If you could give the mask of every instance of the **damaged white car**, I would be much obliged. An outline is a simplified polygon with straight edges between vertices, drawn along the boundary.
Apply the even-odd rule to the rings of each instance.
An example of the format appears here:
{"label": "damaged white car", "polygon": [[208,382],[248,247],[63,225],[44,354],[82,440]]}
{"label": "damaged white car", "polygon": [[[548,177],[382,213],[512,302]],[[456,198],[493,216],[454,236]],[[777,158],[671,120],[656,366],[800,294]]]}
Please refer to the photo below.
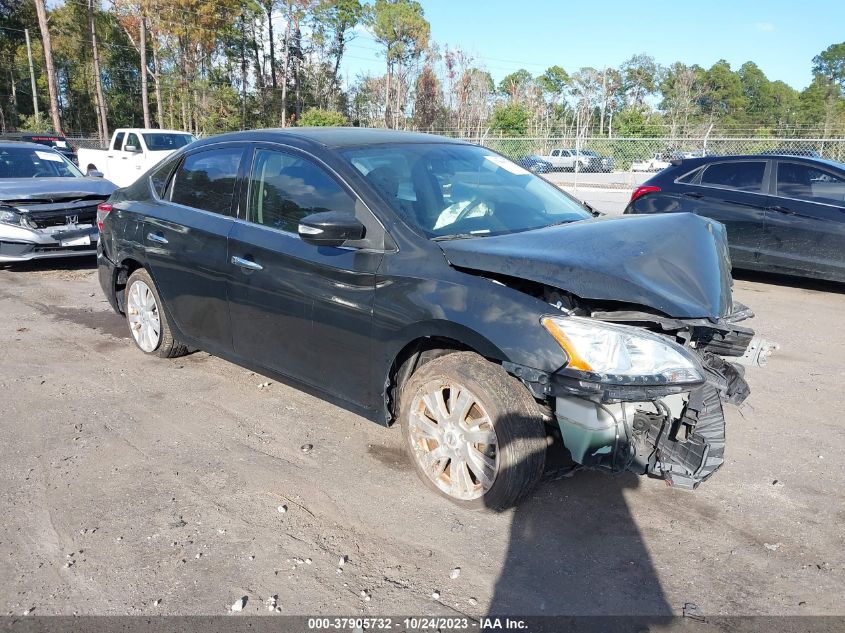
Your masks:
{"label": "damaged white car", "polygon": [[0,145],[0,262],[18,262],[52,257],[89,256],[95,255],[98,236],[96,221],[96,206],[108,199],[117,186],[101,177],[85,177],[75,165],[57,151],[39,144],[9,141],[2,141]]}

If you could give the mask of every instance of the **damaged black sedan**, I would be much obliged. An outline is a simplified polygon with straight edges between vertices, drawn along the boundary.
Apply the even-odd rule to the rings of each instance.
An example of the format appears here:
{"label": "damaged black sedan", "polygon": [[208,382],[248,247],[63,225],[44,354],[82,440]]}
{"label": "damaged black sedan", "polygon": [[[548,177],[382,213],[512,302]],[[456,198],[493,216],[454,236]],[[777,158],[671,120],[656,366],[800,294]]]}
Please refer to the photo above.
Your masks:
{"label": "damaged black sedan", "polygon": [[303,388],[381,423],[400,425],[409,457],[426,485],[468,507],[505,508],[521,500],[546,475],[587,467],[643,473],[692,490],[723,464],[725,447],[724,403],[740,404],[749,393],[739,361],[759,362],[769,350],[743,323],[752,312],[732,300],[730,266],[723,226],[690,214],[598,219],[571,197],[498,154],[470,144],[427,135],[360,129],[300,129],[244,132],[207,139],[184,148],[100,207],[99,276],[104,292],[143,353],[168,358],[197,347]]}
{"label": "damaged black sedan", "polygon": [[85,177],[73,163],[56,150],[41,144],[0,140],[0,263],[12,263],[52,257],[93,256],[99,234],[95,223],[97,205],[105,201],[117,187],[101,177]]}

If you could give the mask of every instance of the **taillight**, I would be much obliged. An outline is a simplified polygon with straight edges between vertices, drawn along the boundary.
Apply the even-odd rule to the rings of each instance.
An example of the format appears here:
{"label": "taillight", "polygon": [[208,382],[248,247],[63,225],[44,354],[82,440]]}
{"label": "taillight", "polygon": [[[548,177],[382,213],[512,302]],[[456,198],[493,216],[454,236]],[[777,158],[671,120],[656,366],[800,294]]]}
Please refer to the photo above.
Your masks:
{"label": "taillight", "polygon": [[649,193],[662,191],[659,186],[649,185],[644,185],[636,188],[631,195],[630,202],[633,202],[644,195]]}
{"label": "taillight", "polygon": [[103,228],[103,223],[106,217],[113,209],[113,205],[109,203],[105,202],[106,203],[100,203],[97,207],[96,219],[99,232],[102,232]]}

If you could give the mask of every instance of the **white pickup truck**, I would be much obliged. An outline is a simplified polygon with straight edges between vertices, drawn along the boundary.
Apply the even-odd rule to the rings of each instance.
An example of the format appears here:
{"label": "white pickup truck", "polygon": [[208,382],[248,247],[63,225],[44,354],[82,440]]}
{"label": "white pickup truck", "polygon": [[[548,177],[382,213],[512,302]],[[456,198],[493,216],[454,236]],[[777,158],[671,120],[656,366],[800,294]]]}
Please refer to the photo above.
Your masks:
{"label": "white pickup truck", "polygon": [[79,148],[78,153],[79,166],[85,172],[101,172],[105,178],[120,187],[128,186],[150,168],[178,149],[194,141],[194,136],[186,132],[170,130],[133,128],[121,128],[114,131],[109,148],[104,150]]}

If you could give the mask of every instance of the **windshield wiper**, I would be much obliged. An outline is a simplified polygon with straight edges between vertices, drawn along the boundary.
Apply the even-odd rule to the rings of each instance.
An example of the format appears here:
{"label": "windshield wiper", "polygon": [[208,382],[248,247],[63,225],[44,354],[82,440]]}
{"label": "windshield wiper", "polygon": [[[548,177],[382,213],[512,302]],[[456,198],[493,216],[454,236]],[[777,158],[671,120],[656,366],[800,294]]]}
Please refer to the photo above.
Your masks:
{"label": "windshield wiper", "polygon": [[487,236],[490,233],[485,233],[463,233],[444,235],[438,236],[431,238],[431,241],[445,241],[463,239],[467,239]]}

